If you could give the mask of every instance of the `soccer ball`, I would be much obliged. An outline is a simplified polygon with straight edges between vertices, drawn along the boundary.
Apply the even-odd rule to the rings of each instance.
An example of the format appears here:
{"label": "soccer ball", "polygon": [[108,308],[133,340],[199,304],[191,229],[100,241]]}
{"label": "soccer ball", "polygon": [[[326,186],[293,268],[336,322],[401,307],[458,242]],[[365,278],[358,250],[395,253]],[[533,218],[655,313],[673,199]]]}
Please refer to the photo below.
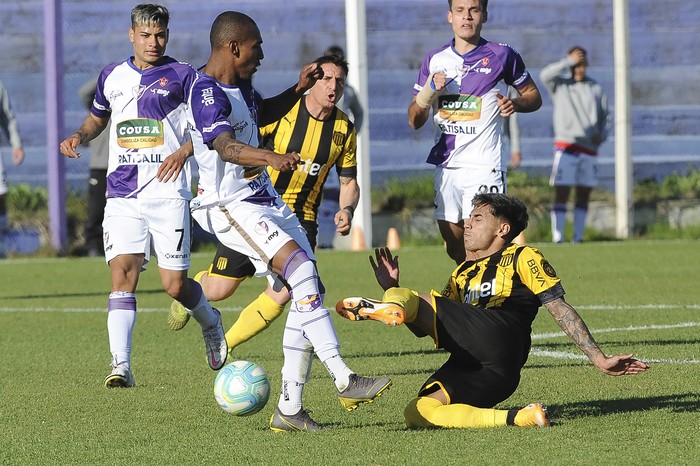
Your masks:
{"label": "soccer ball", "polygon": [[221,409],[238,416],[247,416],[258,412],[265,406],[269,398],[270,390],[270,384],[266,371],[260,366],[252,362],[239,360],[228,364],[219,371],[214,382],[214,396]]}

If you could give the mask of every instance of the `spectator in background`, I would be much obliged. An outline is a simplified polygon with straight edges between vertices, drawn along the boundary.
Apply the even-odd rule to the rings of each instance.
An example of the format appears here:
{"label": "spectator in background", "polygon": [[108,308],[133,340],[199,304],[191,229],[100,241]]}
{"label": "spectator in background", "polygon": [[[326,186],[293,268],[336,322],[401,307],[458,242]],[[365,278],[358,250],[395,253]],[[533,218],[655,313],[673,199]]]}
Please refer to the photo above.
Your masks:
{"label": "spectator in background", "polygon": [[[318,218],[318,248],[325,249],[329,249],[333,248],[333,242],[336,235],[336,226],[334,220],[335,213],[340,209],[339,196],[340,198],[340,186],[337,174],[332,170],[329,174],[323,189],[322,201],[319,207]],[[359,134],[364,118],[364,112],[355,89],[346,82],[343,95],[337,105],[345,114],[349,116],[355,127],[355,131]],[[325,50],[323,55],[328,56],[336,56],[342,61],[346,61],[344,49],[338,45],[332,45]]]}
{"label": "spectator in background", "polygon": [[[102,256],[104,252],[102,224],[106,202],[106,184],[109,150],[109,131],[104,131],[89,143],[90,148],[89,167],[90,171],[88,181],[88,215],[84,230],[86,254],[92,257]],[[80,99],[86,109],[91,110],[95,94],[97,82],[97,76],[84,84],[78,91]]]}
{"label": "spectator in background", "polygon": [[586,50],[576,45],[570,49],[564,59],[546,66],[541,71],[540,78],[553,99],[553,122],[555,138],[554,149],[554,160],[549,184],[555,188],[555,198],[551,213],[552,242],[557,243],[563,242],[566,217],[566,206],[572,187],[575,187],[573,243],[578,243],[582,241],[587,216],[590,193],[597,183],[597,155],[599,146],[607,139],[609,116],[607,108],[606,96],[598,83],[586,75],[588,63]]}
{"label": "spectator in background", "polygon": [[[15,165],[21,164],[24,159],[24,152],[20,135],[18,129],[17,121],[13,112],[7,91],[3,83],[0,81],[0,128],[9,141],[12,151],[12,158]],[[6,194],[8,191],[6,176],[1,156],[0,159],[0,258],[4,258],[6,254],[5,245],[5,239],[8,229]]]}

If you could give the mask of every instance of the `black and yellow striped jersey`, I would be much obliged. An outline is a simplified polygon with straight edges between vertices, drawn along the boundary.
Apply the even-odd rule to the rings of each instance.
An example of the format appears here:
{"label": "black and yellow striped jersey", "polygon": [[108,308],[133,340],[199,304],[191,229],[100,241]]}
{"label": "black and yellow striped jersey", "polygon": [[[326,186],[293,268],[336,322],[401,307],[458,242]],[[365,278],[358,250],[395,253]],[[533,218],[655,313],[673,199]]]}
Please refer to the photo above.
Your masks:
{"label": "black and yellow striped jersey", "polygon": [[355,178],[357,174],[356,150],[357,138],[354,126],[346,114],[336,107],[327,120],[317,120],[310,115],[305,105],[305,98],[302,98],[283,118],[260,129],[264,148],[280,153],[297,152],[302,160],[295,171],[288,172],[280,172],[268,166],[271,181],[284,200],[297,215],[301,219],[315,222],[318,209],[321,199],[322,189],[330,170],[335,166],[339,176]]}
{"label": "black and yellow striped jersey", "polygon": [[520,246],[516,244],[511,244],[500,251],[480,260],[464,262],[454,271],[442,292],[442,296],[459,302],[471,304],[482,309],[523,313],[526,320],[532,321],[541,305],[565,294],[555,271],[539,250],[528,246]]}

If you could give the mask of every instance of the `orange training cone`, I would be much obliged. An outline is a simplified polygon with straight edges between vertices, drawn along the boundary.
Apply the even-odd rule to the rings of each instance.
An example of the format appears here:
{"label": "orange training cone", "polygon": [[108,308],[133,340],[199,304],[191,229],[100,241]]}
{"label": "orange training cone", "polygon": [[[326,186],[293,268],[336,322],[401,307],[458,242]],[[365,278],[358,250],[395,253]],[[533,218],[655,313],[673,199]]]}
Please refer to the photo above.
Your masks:
{"label": "orange training cone", "polygon": [[362,228],[359,226],[353,226],[351,234],[352,234],[351,243],[351,250],[355,251],[366,250],[366,247],[364,235]]}
{"label": "orange training cone", "polygon": [[399,234],[397,229],[393,227],[388,229],[386,243],[386,247],[392,250],[399,250],[401,248]]}

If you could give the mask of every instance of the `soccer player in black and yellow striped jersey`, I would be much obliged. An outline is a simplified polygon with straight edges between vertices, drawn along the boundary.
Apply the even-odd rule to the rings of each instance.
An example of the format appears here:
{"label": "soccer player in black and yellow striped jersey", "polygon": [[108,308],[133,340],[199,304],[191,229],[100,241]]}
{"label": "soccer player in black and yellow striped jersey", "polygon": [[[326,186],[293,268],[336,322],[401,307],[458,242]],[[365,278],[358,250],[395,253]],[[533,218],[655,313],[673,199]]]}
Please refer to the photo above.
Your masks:
{"label": "soccer player in black and yellow striped jersey", "polygon": [[[322,56],[313,62],[322,69],[323,75],[286,115],[260,129],[264,147],[277,152],[289,150],[297,152],[301,159],[295,171],[282,173],[268,167],[268,171],[275,188],[298,217],[307,234],[311,246],[315,249],[318,228],[317,215],[322,189],[330,170],[336,170],[340,180],[340,209],[335,215],[336,232],[341,235],[349,235],[354,211],[359,202],[360,190],[357,180],[356,145],[356,132],[353,124],[336,105],[343,95],[348,66],[344,59],[334,56]],[[220,301],[233,295],[241,282],[255,273],[255,268],[246,256],[220,244],[209,269],[198,273],[195,278],[201,285],[209,301]],[[287,289],[275,289],[269,287],[246,307],[226,335],[230,351],[266,328],[281,314],[290,298]],[[168,318],[169,326],[174,330],[180,330],[187,322],[189,315],[174,302]]]}
{"label": "soccer player in black and yellow striped jersey", "polygon": [[404,410],[406,426],[417,428],[434,427],[457,428],[507,426],[550,426],[545,407],[536,402],[524,408],[507,410],[492,408],[513,394],[520,382],[520,372],[528,357],[531,343],[531,326],[540,306],[544,306],[563,330],[599,370],[609,375],[634,375],[645,371],[650,366],[629,354],[605,356],[576,310],[564,300],[564,290],[554,269],[538,249],[511,242],[528,225],[527,209],[522,202],[506,194],[476,194],[472,201],[473,209],[464,223],[464,240],[469,259],[456,268],[442,292],[421,293],[399,286],[399,260],[386,248],[375,250],[376,259],[369,257],[378,283],[385,291],[382,302],[364,298],[345,298],[336,305],[337,313],[351,320],[376,320],[392,325],[404,324],[418,337],[431,336],[436,347],[445,349],[451,356],[422,386],[417,397]]}

